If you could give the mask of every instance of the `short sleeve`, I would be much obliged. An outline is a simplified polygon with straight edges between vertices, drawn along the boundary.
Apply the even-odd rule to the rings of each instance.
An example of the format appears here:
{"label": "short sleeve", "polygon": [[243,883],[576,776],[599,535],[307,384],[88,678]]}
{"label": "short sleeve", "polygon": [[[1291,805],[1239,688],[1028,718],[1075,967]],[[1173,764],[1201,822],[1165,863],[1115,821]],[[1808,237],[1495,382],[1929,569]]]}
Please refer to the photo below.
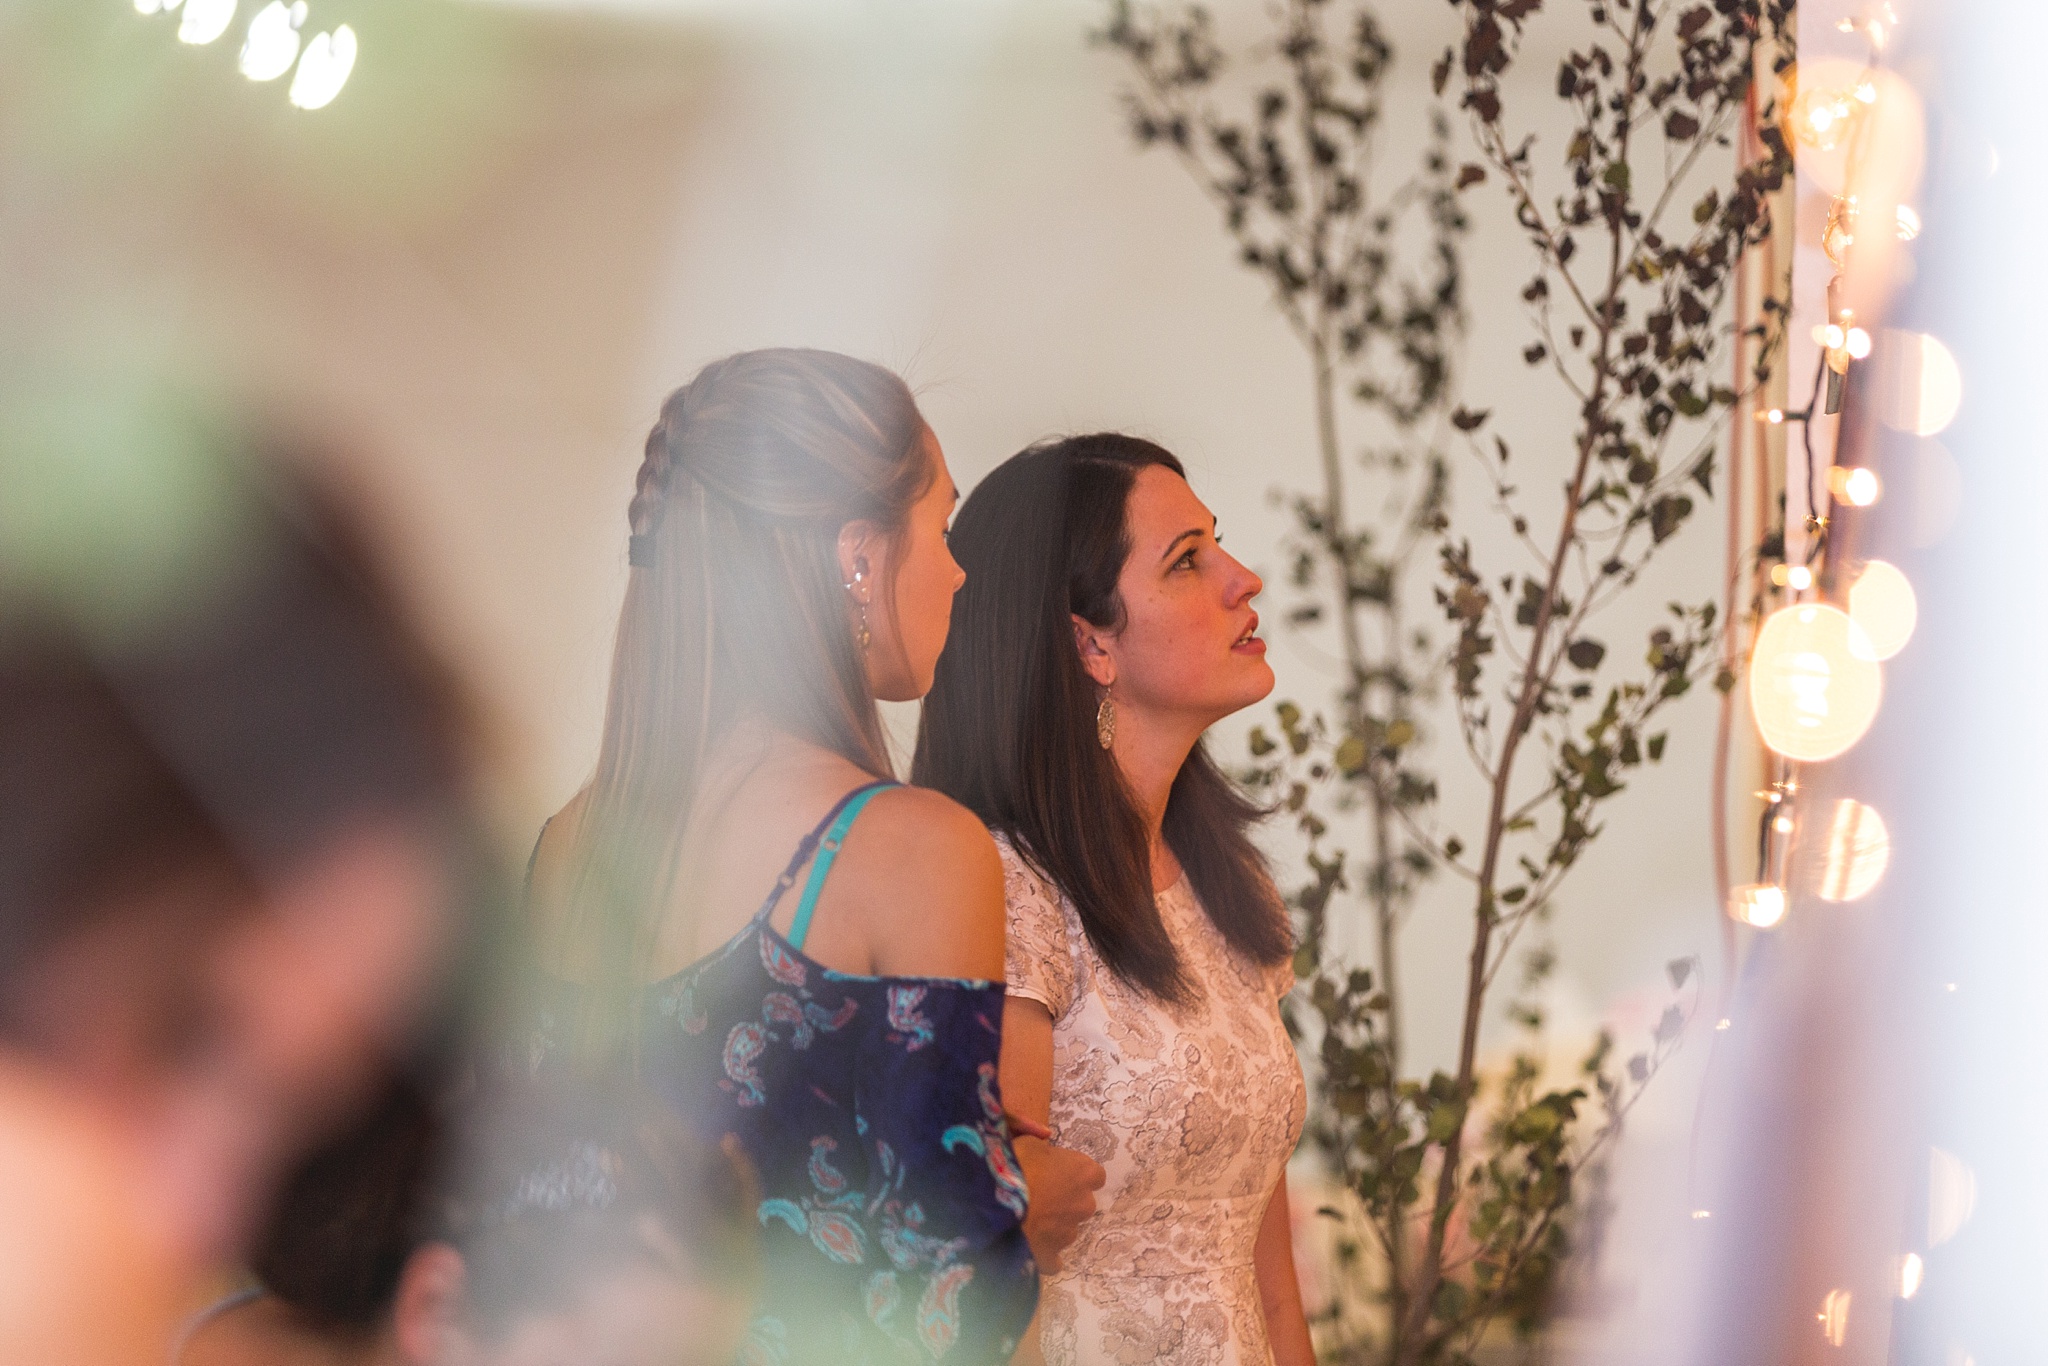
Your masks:
{"label": "short sleeve", "polygon": [[1294,956],[1291,954],[1278,963],[1265,968],[1268,990],[1272,997],[1277,1000],[1282,1000],[1292,992],[1297,982],[1294,967]]}
{"label": "short sleeve", "polygon": [[1076,974],[1063,895],[1016,852],[1007,839],[996,839],[1004,867],[1006,912],[1006,976],[1008,993],[1044,1004],[1055,1019],[1065,1014],[1077,995]]}

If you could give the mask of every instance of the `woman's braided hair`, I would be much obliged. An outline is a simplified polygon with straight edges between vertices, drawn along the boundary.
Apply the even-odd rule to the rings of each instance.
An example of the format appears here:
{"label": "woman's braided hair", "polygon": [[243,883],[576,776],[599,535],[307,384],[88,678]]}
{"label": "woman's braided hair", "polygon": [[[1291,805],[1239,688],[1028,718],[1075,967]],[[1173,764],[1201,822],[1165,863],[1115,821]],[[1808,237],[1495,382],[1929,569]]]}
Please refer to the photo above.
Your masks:
{"label": "woman's braided hair", "polygon": [[[626,1043],[632,992],[643,979],[657,917],[668,910],[676,857],[710,746],[745,713],[841,755],[879,777],[891,771],[884,737],[855,634],[838,558],[838,533],[849,522],[866,521],[896,533],[935,476],[924,420],[901,377],[872,364],[825,351],[777,349],[743,352],[712,363],[665,401],[646,444],[628,513],[634,562],[619,626],[602,746],[578,839],[567,931],[596,950],[608,1006],[595,1024],[601,1048]],[[886,582],[874,603],[890,611]]]}

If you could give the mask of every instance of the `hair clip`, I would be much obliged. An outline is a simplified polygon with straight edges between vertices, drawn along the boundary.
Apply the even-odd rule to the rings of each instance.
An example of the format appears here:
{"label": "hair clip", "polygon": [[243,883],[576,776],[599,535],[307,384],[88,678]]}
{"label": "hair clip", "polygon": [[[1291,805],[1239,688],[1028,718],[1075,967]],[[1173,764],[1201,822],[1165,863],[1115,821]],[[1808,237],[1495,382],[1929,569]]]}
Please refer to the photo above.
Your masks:
{"label": "hair clip", "polygon": [[628,561],[630,567],[638,568],[651,567],[654,561],[654,539],[652,533],[634,533],[629,536],[629,550]]}

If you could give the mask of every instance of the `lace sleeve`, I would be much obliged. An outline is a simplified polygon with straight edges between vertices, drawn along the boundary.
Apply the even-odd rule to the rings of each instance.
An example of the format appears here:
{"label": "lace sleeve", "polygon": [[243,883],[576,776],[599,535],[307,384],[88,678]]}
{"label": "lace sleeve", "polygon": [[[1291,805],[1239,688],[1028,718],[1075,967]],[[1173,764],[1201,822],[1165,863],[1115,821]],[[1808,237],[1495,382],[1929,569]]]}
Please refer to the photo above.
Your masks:
{"label": "lace sleeve", "polygon": [[1063,896],[1024,860],[1005,839],[996,840],[1004,864],[1007,932],[1006,949],[1007,988],[1011,994],[1042,1003],[1056,1020],[1070,1008],[1076,995],[1076,969],[1071,948]]}

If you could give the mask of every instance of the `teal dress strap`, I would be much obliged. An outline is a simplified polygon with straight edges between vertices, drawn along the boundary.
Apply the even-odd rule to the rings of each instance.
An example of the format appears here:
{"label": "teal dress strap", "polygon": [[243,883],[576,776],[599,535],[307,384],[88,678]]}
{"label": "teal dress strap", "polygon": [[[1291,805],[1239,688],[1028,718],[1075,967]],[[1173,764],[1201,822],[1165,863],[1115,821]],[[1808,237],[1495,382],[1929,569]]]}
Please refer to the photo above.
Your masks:
{"label": "teal dress strap", "polygon": [[882,792],[899,784],[878,783],[859,792],[846,802],[825,833],[786,939],[791,946],[801,952],[820,895],[829,872],[848,830],[868,803]]}

